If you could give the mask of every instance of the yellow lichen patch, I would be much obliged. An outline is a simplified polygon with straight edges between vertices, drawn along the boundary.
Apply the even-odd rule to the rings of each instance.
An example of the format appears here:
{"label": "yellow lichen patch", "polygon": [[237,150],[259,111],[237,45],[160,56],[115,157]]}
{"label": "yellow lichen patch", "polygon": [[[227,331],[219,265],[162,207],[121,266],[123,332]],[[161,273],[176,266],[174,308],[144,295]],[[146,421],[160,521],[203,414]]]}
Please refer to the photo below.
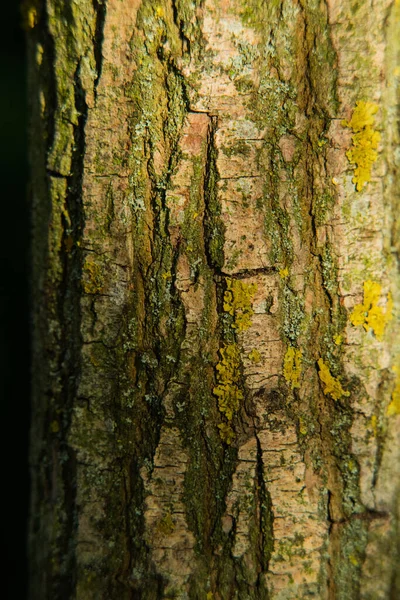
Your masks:
{"label": "yellow lichen patch", "polygon": [[375,119],[374,115],[378,112],[378,106],[372,102],[358,101],[356,103],[356,107],[354,110],[350,121],[344,121],[343,124],[351,129],[355,132],[360,132],[366,127],[373,127]]}
{"label": "yellow lichen patch", "polygon": [[[38,66],[41,66],[43,59],[44,52],[44,48],[39,42],[36,47],[36,62]],[[45,99],[44,102],[45,104]]]}
{"label": "yellow lichen patch", "polygon": [[39,20],[37,8],[33,6],[32,6],[27,9],[25,16],[24,23],[26,29],[32,29],[37,25]]}
{"label": "yellow lichen patch", "polygon": [[257,288],[256,284],[248,284],[240,280],[234,279],[227,279],[227,289],[224,295],[224,310],[235,318],[232,327],[240,332],[246,331],[251,325],[251,317],[253,316],[254,312],[252,308],[252,300]]}
{"label": "yellow lichen patch", "polygon": [[385,311],[378,304],[381,294],[381,284],[368,280],[364,282],[364,298],[363,303],[355,306],[349,318],[351,323],[355,326],[363,325],[364,329],[368,331],[372,329],[377,339],[381,340],[387,323],[392,319],[392,308],[393,304],[390,292],[387,297],[387,302]]}
{"label": "yellow lichen patch", "polygon": [[229,344],[220,349],[221,358],[216,367],[217,371],[217,377],[218,385],[214,388],[213,392],[218,398],[218,405],[220,412],[224,414],[228,421],[231,421],[235,412],[239,409],[241,399],[243,399],[243,393],[239,387],[240,375],[240,353],[237,344]]}
{"label": "yellow lichen patch", "polygon": [[349,559],[351,563],[355,566],[359,566],[359,562],[355,556],[351,554],[350,556],[349,554]]}
{"label": "yellow lichen patch", "polygon": [[248,358],[254,363],[259,363],[261,360],[261,356],[260,352],[256,349],[252,349],[250,353],[248,354]]}
{"label": "yellow lichen patch", "polygon": [[63,206],[61,210],[64,217],[67,225],[69,229],[71,227],[72,223],[68,210],[66,206]]}
{"label": "yellow lichen patch", "polygon": [[378,426],[377,417],[376,415],[372,415],[370,420],[370,424],[374,437],[376,437],[378,432]]}
{"label": "yellow lichen patch", "polygon": [[343,390],[342,386],[338,379],[337,379],[332,376],[328,367],[324,362],[321,357],[318,361],[319,370],[318,374],[321,381],[325,384],[324,393],[326,395],[330,395],[334,400],[338,400],[343,396],[349,396],[350,392]]}
{"label": "yellow lichen patch", "polygon": [[283,374],[286,380],[290,385],[292,389],[300,387],[299,378],[300,380],[301,371],[302,353],[299,349],[289,346],[286,352],[284,357]]}
{"label": "yellow lichen patch", "polygon": [[350,121],[343,121],[343,125],[352,129],[353,133],[352,138],[352,146],[346,153],[349,162],[356,165],[352,182],[356,184],[357,191],[361,191],[365,183],[370,181],[372,165],[376,160],[378,155],[376,151],[380,140],[380,133],[373,128],[375,119],[374,116],[378,110],[378,106],[371,102],[358,101],[352,115]]}
{"label": "yellow lichen patch", "polygon": [[85,277],[83,283],[83,288],[86,294],[93,294],[100,293],[103,288],[103,278],[100,266],[96,263],[91,260],[86,260],[84,268]]}
{"label": "yellow lichen patch", "polygon": [[[218,397],[218,407],[229,423],[219,423],[220,436],[223,441],[229,445],[234,438],[234,433],[230,423],[238,410],[243,397],[243,393],[239,386],[241,364],[239,347],[235,343],[226,345],[220,349],[221,358],[216,367],[217,371],[217,385],[212,392]],[[246,331],[251,325],[251,319],[254,313],[252,306],[253,297],[257,289],[256,284],[249,284],[237,279],[227,279],[227,288],[224,294],[224,311],[233,316],[232,328],[240,332]],[[255,349],[248,354],[249,359],[255,362],[260,362],[261,354]]]}
{"label": "yellow lichen patch", "polygon": [[168,511],[162,518],[159,522],[157,528],[159,532],[160,533],[164,535],[168,535],[172,534],[175,528],[175,525],[170,511]]}
{"label": "yellow lichen patch", "polygon": [[391,400],[390,404],[388,405],[387,412],[388,416],[396,415],[400,414],[400,371],[399,367],[395,366],[391,368],[395,374],[396,373],[395,387],[392,393]]}
{"label": "yellow lichen patch", "polygon": [[334,336],[334,340],[335,344],[339,346],[343,343],[343,339],[342,335],[338,334]]}
{"label": "yellow lichen patch", "polygon": [[308,433],[308,429],[305,421],[303,417],[301,415],[299,418],[299,431],[301,435],[305,435]]}
{"label": "yellow lichen patch", "polygon": [[218,427],[220,431],[220,436],[222,440],[223,441],[228,445],[230,445],[235,437],[234,431],[233,430],[231,426],[227,423],[219,423]]}
{"label": "yellow lichen patch", "polygon": [[282,279],[286,279],[289,275],[289,271],[287,267],[286,267],[279,270],[279,274]]}
{"label": "yellow lichen patch", "polygon": [[240,380],[240,372],[241,364],[239,347],[235,344],[229,344],[220,349],[221,358],[216,367],[217,371],[217,380],[218,384],[213,390],[214,395],[218,397],[218,407],[220,412],[224,415],[228,422],[219,424],[220,436],[225,443],[230,444],[234,438],[234,433],[230,425],[234,415],[238,411],[240,406],[240,402],[243,398],[243,393],[239,386]]}

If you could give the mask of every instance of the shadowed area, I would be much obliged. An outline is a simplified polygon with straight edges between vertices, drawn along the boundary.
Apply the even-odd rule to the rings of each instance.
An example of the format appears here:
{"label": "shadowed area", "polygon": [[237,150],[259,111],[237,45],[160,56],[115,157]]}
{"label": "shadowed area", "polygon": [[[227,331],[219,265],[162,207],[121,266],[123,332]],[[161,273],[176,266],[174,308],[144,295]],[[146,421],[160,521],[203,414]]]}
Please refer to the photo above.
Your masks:
{"label": "shadowed area", "polygon": [[0,99],[1,129],[3,140],[0,146],[2,178],[2,232],[0,239],[3,274],[0,281],[1,340],[0,344],[2,375],[0,379],[1,392],[2,454],[2,496],[4,508],[1,523],[1,538],[4,578],[2,588],[6,598],[25,598],[27,589],[26,528],[28,505],[28,436],[30,409],[29,404],[29,290],[28,277],[29,255],[29,225],[27,183],[26,129],[25,46],[18,1],[4,4],[2,15]]}

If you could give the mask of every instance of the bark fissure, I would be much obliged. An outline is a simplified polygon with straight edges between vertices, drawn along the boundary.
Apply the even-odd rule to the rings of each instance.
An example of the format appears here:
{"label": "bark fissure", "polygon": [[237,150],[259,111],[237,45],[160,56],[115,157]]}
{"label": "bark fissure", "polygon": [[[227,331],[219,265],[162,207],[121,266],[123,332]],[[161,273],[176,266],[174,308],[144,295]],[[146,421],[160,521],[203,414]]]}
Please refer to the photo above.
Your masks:
{"label": "bark fissure", "polygon": [[103,60],[103,55],[102,50],[107,7],[107,0],[93,0],[93,6],[96,17],[93,46],[96,69],[96,76],[94,80],[94,96],[96,101],[97,90],[101,76]]}

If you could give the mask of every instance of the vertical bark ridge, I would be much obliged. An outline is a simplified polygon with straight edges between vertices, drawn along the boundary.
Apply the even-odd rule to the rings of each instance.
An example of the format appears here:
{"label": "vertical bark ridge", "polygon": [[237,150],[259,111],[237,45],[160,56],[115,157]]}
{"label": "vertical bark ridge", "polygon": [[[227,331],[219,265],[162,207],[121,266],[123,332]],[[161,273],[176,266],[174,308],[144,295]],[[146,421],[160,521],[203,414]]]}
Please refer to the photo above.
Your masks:
{"label": "vertical bark ridge", "polygon": [[[365,281],[370,280],[382,285],[381,304],[387,301],[389,289],[395,294],[398,280],[388,246],[391,216],[389,207],[396,195],[387,191],[383,176],[390,163],[386,149],[387,138],[392,127],[387,123],[383,125],[382,116],[393,111],[393,98],[388,102],[381,76],[391,79],[390,69],[385,66],[385,53],[383,46],[390,21],[386,17],[394,9],[390,2],[375,7],[374,15],[365,7],[337,5],[328,2],[328,13],[333,43],[338,53],[338,93],[341,115],[351,114],[358,100],[372,102],[379,107],[377,120],[382,133],[382,145],[379,158],[371,178],[361,192],[354,189],[345,152],[351,145],[341,122],[332,123],[328,135],[338,160],[329,164],[329,172],[335,176],[339,174],[333,225],[334,248],[338,263],[339,294],[344,307],[350,312],[358,302]],[[396,326],[387,327],[383,340],[348,323],[345,330],[346,338],[343,347],[343,360],[346,372],[357,384],[357,390],[352,391],[351,401],[350,426],[347,433],[353,459],[348,459],[341,463],[342,472],[347,475],[347,489],[344,521],[333,525],[333,540],[340,538],[340,545],[331,544],[336,557],[333,575],[338,595],[346,593],[357,595],[361,598],[384,597],[389,594],[389,576],[374,579],[373,570],[370,560],[371,547],[375,548],[377,530],[383,545],[391,545],[396,527],[396,488],[382,492],[381,484],[385,458],[398,446],[389,432],[394,425],[387,409],[392,393],[391,366],[396,363],[397,345],[393,336]],[[361,34],[357,45],[344,31],[343,18],[347,19],[348,26]],[[351,491],[355,474],[358,487],[356,496]],[[390,54],[398,44],[387,44],[387,50]],[[381,572],[392,568],[386,562]],[[346,569],[344,560],[346,555],[350,559]],[[355,71],[358,75],[350,82],[351,74]],[[395,547],[388,552],[395,555]],[[392,25],[396,18],[392,12]],[[353,541],[357,535],[360,542]]]}
{"label": "vertical bark ridge", "polygon": [[85,35],[81,36],[81,47],[76,47],[74,35],[81,27],[80,15],[59,4],[43,3],[36,8],[39,22],[31,41],[31,76],[36,87],[32,88],[34,94],[33,129],[38,139],[31,152],[35,198],[33,293],[38,305],[34,321],[34,335],[36,342],[33,364],[34,373],[41,372],[40,376],[35,375],[33,391],[35,411],[32,426],[32,468],[33,476],[31,538],[40,540],[31,554],[32,586],[33,597],[68,597],[73,594],[76,568],[73,540],[76,528],[75,498],[76,488],[76,457],[67,440],[72,408],[75,402],[80,371],[80,312],[79,303],[81,272],[81,255],[74,247],[82,237],[83,219],[81,199],[83,157],[85,152],[86,90],[81,80],[81,50],[88,51],[90,60],[91,44]]}

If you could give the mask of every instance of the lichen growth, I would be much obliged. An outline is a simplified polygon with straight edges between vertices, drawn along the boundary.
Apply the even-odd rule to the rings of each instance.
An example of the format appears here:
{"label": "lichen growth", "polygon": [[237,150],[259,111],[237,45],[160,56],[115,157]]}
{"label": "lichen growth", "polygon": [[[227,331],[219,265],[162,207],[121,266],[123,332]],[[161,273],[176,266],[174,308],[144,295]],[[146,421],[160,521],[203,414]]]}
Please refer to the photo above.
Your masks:
{"label": "lichen growth", "polygon": [[239,410],[240,402],[243,398],[243,393],[239,386],[240,380],[240,369],[241,367],[240,352],[237,344],[228,344],[219,350],[221,357],[219,362],[216,367],[217,371],[217,379],[218,385],[214,387],[213,392],[218,398],[218,407],[220,411],[226,418],[231,423],[234,414]]}
{"label": "lichen growth", "polygon": [[83,281],[83,288],[84,292],[88,294],[92,294],[101,293],[103,286],[103,276],[101,271],[101,267],[96,263],[91,260],[86,260],[84,268],[85,277]]}
{"label": "lichen growth", "polygon": [[237,279],[227,279],[227,289],[224,295],[224,311],[230,314],[234,319],[232,325],[233,328],[240,332],[246,331],[251,325],[251,317],[253,316],[254,312],[252,308],[252,300],[257,288],[256,284],[249,284]]}
{"label": "lichen growth", "polygon": [[343,336],[339,334],[336,334],[334,337],[334,341],[335,345],[340,346],[343,342]]}
{"label": "lichen growth", "polygon": [[374,116],[378,110],[378,106],[371,102],[358,101],[352,115],[350,121],[343,121],[343,125],[352,129],[353,133],[352,138],[352,147],[345,153],[350,163],[356,165],[352,181],[356,184],[357,191],[361,191],[365,183],[371,180],[371,169],[378,156],[377,149],[380,139],[380,133],[373,128],[375,119]]}
{"label": "lichen growth", "polygon": [[[316,195],[313,204],[313,214],[315,218],[316,225],[319,226],[325,223],[327,214],[330,211],[334,204],[335,200],[334,196],[330,188],[319,191]],[[333,185],[338,185],[336,184],[332,181]]]}
{"label": "lichen growth", "polygon": [[301,435],[307,435],[308,431],[308,429],[305,418],[301,416],[299,418],[299,431]]}
{"label": "lichen growth", "polygon": [[157,529],[160,534],[165,535],[171,535],[175,529],[175,525],[172,516],[170,509],[161,519],[158,524]]}
{"label": "lichen growth", "polygon": [[293,292],[288,285],[284,285],[282,293],[282,306],[283,310],[282,327],[283,333],[290,345],[295,345],[298,338],[302,331],[304,316],[305,318],[304,305],[304,301],[297,293]]}
{"label": "lichen growth", "polygon": [[229,445],[231,444],[235,437],[235,434],[231,426],[227,423],[219,423],[218,427],[222,441]]}
{"label": "lichen growth", "polygon": [[38,0],[23,0],[21,3],[20,10],[22,17],[22,26],[25,31],[28,31],[34,28],[38,25],[40,19],[39,4]]}
{"label": "lichen growth", "polygon": [[252,349],[248,355],[248,357],[252,362],[257,364],[258,363],[261,361],[261,356],[260,352],[256,349]]}
{"label": "lichen growth", "polygon": [[343,396],[349,396],[350,392],[344,390],[341,384],[338,379],[334,378],[331,374],[328,366],[324,362],[321,357],[318,361],[319,370],[318,374],[321,381],[325,384],[324,393],[326,395],[330,395],[334,400],[338,400]]}
{"label": "lichen growth", "polygon": [[386,311],[378,304],[381,294],[381,284],[368,280],[364,282],[364,296],[363,303],[355,306],[349,318],[351,323],[355,326],[363,326],[366,331],[372,329],[377,339],[381,340],[383,336],[386,325],[392,318],[392,308],[393,304],[390,292],[387,297]]}
{"label": "lichen growth", "polygon": [[31,6],[27,12],[26,19],[26,23],[29,28],[32,29],[38,24],[38,12],[35,6],[32,7]]}
{"label": "lichen growth", "polygon": [[391,396],[391,401],[387,409],[387,416],[397,415],[400,414],[400,368],[397,366],[393,366],[392,369],[396,376],[395,382],[395,386]]}
{"label": "lichen growth", "polygon": [[372,430],[374,438],[375,437],[377,437],[378,431],[378,420],[376,415],[372,415],[370,421],[370,426]]}
{"label": "lichen growth", "polygon": [[293,347],[289,346],[285,354],[284,359],[283,374],[285,379],[288,383],[292,389],[301,387],[299,381],[301,373],[302,354],[301,350]]}
{"label": "lichen growth", "polygon": [[[218,425],[220,437],[226,444],[230,445],[235,436],[231,424],[234,414],[239,410],[240,402],[244,396],[240,386],[241,366],[240,350],[236,341],[232,342],[232,332],[234,340],[236,332],[245,332],[251,325],[251,319],[254,313],[252,306],[253,297],[257,289],[256,284],[249,284],[240,280],[228,278],[224,298],[223,309],[228,315],[230,333],[226,333],[230,341],[219,350],[221,357],[216,367],[217,371],[217,385],[213,390],[214,395],[218,398],[218,410],[223,414],[227,421]],[[261,354],[255,349],[249,353],[248,358],[254,362],[260,362]]]}

